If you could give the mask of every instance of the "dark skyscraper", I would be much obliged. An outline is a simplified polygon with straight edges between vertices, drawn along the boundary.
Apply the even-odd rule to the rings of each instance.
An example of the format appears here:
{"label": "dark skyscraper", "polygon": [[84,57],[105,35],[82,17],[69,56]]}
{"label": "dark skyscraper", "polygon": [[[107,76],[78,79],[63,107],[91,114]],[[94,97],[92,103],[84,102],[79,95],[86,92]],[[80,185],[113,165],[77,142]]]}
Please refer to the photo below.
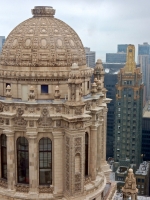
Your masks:
{"label": "dark skyscraper", "polygon": [[143,92],[142,75],[140,71],[140,68],[136,68],[135,59],[135,49],[134,45],[129,45],[127,51],[127,60],[126,64],[123,69],[122,68],[118,74],[118,82],[116,86],[117,93],[116,96],[116,101],[115,124],[115,138],[114,153],[115,161],[119,161],[123,159],[129,159],[131,164],[135,164],[137,168],[141,161],[141,148],[142,126],[142,112],[143,104],[142,106]]}

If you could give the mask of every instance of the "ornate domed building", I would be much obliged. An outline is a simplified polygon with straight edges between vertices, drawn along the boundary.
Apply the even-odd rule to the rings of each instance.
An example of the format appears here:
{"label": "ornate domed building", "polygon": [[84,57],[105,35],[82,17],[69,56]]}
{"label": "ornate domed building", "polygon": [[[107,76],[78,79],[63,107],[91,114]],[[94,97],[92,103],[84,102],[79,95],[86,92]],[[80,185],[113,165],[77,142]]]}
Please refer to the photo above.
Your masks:
{"label": "ornate domed building", "polygon": [[[79,37],[72,28],[60,20],[54,18],[55,10],[51,7],[43,7],[37,6],[32,11],[33,17],[19,24],[8,36],[0,56],[0,143],[1,147],[0,156],[1,161],[0,166],[0,199],[9,199],[13,200],[22,199],[34,200],[51,199],[99,200],[103,199],[105,186],[109,175],[109,168],[105,160],[106,154],[106,127],[107,105],[110,100],[106,98],[106,91],[103,84],[104,78],[104,73],[101,60],[98,60],[94,71],[86,65],[84,48]],[[90,78],[94,72],[95,80],[91,87]]]}

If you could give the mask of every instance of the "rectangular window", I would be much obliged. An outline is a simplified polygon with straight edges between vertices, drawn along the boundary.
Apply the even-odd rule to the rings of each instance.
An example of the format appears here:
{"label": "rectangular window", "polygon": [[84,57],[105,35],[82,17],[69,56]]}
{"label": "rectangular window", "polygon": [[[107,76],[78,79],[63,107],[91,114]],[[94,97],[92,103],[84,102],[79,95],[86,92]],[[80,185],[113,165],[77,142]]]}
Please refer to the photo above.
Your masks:
{"label": "rectangular window", "polygon": [[41,93],[44,94],[48,94],[48,85],[41,85]]}
{"label": "rectangular window", "polygon": [[9,84],[11,87],[11,83],[6,83],[6,88]]}
{"label": "rectangular window", "polygon": [[89,89],[90,85],[89,80],[87,83],[87,89]]}

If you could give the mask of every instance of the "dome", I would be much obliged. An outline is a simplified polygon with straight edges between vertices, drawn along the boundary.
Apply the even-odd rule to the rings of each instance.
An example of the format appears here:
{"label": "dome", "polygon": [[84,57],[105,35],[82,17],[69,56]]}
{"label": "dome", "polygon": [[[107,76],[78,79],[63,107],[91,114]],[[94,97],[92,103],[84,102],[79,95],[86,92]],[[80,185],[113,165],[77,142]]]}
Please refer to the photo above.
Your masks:
{"label": "dome", "polygon": [[54,18],[55,11],[52,7],[48,7],[36,6],[32,11],[33,17],[23,22],[16,27],[12,31],[7,38],[3,47],[2,52],[0,58],[0,65],[5,66],[9,66],[46,67],[63,67],[70,67],[73,63],[77,63],[79,67],[86,64],[85,53],[83,45],[79,37],[75,31],[68,25],[62,21],[58,19]]}

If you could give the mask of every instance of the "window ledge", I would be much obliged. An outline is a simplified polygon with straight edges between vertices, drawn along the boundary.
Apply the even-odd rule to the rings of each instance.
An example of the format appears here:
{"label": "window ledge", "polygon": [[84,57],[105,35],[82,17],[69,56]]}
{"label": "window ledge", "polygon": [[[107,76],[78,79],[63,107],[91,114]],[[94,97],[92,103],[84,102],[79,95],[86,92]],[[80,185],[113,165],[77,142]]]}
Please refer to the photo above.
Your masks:
{"label": "window ledge", "polygon": [[15,185],[16,189],[16,191],[26,193],[30,192],[29,191],[29,184],[23,184],[19,183]]}
{"label": "window ledge", "polygon": [[39,193],[53,193],[54,189],[53,185],[40,185],[39,188]]}

